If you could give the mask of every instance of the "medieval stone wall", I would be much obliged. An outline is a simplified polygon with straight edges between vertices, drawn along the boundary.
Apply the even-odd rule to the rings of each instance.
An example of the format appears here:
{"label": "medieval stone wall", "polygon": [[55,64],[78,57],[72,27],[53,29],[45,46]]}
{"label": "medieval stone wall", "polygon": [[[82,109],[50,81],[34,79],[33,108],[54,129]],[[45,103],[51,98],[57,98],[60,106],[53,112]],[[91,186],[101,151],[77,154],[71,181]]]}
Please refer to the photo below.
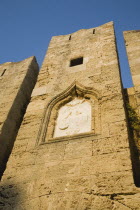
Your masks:
{"label": "medieval stone wall", "polygon": [[10,63],[5,63],[0,65],[0,177],[2,174],[6,163],[13,146],[18,130],[22,121],[23,116],[25,112],[27,104],[28,104],[30,99],[31,93],[33,89],[37,79],[38,71],[38,66],[34,56],[23,61],[15,63],[9,62]]}
{"label": "medieval stone wall", "polygon": [[125,40],[127,53],[129,62],[130,68],[132,74],[132,78],[134,86],[134,87],[128,89],[128,93],[131,105],[136,109],[136,111],[140,117],[140,31],[138,30],[134,30],[136,31],[125,31],[124,34],[124,38]]}
{"label": "medieval stone wall", "polygon": [[[11,155],[1,182],[1,204],[3,209],[43,209],[61,209],[77,209],[81,210],[88,209],[139,209],[139,201],[140,191],[135,185],[135,174],[132,167],[133,163],[132,156],[130,151],[129,142],[120,77],[113,23],[111,22],[99,27],[86,30],[84,29],[68,35],[53,37],[51,41],[45,58],[35,87],[33,91],[31,100],[26,112],[21,126]],[[82,130],[81,124],[88,125]]]}
{"label": "medieval stone wall", "polygon": [[134,31],[126,31],[124,32],[124,36],[126,47],[128,58],[130,68],[132,76],[132,78],[134,86],[130,88],[127,89],[127,93],[126,93],[128,101],[128,111],[130,128],[131,142],[133,152],[134,166],[133,165],[135,172],[136,170],[136,182],[139,187],[140,187],[140,33],[139,29]]}

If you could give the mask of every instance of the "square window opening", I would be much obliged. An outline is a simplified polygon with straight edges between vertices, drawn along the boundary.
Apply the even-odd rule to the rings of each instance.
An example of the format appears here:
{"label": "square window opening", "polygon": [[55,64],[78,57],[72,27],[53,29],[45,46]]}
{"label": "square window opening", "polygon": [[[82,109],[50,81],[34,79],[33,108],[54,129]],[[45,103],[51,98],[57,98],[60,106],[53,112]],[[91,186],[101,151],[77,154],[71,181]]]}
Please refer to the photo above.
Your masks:
{"label": "square window opening", "polygon": [[83,57],[79,57],[81,58],[72,59],[70,62],[70,67],[73,67],[74,66],[83,64]]}

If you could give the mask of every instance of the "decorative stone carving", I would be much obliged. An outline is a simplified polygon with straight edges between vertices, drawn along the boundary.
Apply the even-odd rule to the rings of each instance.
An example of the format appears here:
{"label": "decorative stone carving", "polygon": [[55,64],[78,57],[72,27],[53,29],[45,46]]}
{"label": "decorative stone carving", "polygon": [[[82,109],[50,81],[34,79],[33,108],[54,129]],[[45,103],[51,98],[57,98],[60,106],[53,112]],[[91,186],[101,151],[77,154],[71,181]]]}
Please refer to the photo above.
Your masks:
{"label": "decorative stone carving", "polygon": [[81,135],[88,134],[86,135],[100,134],[100,111],[99,100],[100,94],[96,89],[92,88],[85,87],[79,83],[75,81],[67,88],[67,89],[53,98],[51,100],[47,105],[44,114],[38,135],[37,139],[36,144],[41,143],[49,142],[50,141],[55,140],[58,138],[62,140],[64,140],[69,136],[77,135],[77,134]]}
{"label": "decorative stone carving", "polygon": [[55,128],[54,137],[57,137],[70,135],[88,132],[92,131],[91,130],[91,106],[90,102],[84,99],[80,99],[76,97],[71,101],[63,106],[58,110],[58,115]]}

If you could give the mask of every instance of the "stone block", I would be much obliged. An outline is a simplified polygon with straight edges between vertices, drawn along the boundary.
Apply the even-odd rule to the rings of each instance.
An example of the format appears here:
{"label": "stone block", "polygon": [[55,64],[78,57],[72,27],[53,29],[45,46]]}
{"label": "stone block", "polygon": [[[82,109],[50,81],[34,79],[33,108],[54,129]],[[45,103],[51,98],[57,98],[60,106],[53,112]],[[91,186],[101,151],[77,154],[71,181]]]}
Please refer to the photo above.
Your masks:
{"label": "stone block", "polygon": [[125,150],[129,151],[129,149],[128,136],[126,135],[120,135],[122,134],[114,136],[113,136],[105,138],[101,138],[93,140],[92,148],[92,152],[93,156],[112,153],[117,153],[121,151],[127,151]]}
{"label": "stone block", "polygon": [[137,188],[135,187],[133,177],[131,169],[126,171],[114,172],[107,173],[103,173],[94,175],[91,176],[91,181],[92,185],[91,190],[94,194],[121,194],[122,192],[124,193],[137,192]]}
{"label": "stone block", "polygon": [[110,136],[114,136],[119,134],[117,133],[124,134],[124,136],[127,132],[126,122],[124,120],[120,121],[111,123],[109,123],[109,126]]}
{"label": "stone block", "polygon": [[88,158],[84,157],[81,160],[80,171],[80,175],[82,176],[86,176],[92,174],[90,175],[96,174],[100,174],[106,173],[117,172],[121,171],[125,173],[125,171],[133,169],[131,164],[129,151],[128,150],[126,151],[116,153],[102,154],[103,155],[93,156]]}
{"label": "stone block", "polygon": [[80,158],[84,156],[91,156],[92,154],[92,142],[90,141],[79,141],[81,140],[73,141],[74,140],[70,141],[69,142],[66,146],[65,154],[64,158],[65,160],[68,159],[73,159]]}

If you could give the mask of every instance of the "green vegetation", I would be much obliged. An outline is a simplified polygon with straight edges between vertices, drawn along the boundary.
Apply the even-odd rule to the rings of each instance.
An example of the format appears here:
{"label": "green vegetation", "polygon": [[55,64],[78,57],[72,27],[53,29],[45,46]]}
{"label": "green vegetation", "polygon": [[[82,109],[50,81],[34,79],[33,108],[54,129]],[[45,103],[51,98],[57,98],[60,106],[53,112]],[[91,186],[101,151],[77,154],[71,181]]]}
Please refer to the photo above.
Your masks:
{"label": "green vegetation", "polygon": [[127,107],[128,113],[129,121],[132,133],[133,133],[134,140],[136,145],[139,152],[140,154],[140,118],[136,112],[134,108],[133,108],[128,104],[127,103]]}
{"label": "green vegetation", "polygon": [[140,118],[134,109],[135,108],[132,108],[128,103],[127,105],[128,113],[129,117],[129,121],[132,129],[135,131],[137,132],[135,133],[140,133]]}

